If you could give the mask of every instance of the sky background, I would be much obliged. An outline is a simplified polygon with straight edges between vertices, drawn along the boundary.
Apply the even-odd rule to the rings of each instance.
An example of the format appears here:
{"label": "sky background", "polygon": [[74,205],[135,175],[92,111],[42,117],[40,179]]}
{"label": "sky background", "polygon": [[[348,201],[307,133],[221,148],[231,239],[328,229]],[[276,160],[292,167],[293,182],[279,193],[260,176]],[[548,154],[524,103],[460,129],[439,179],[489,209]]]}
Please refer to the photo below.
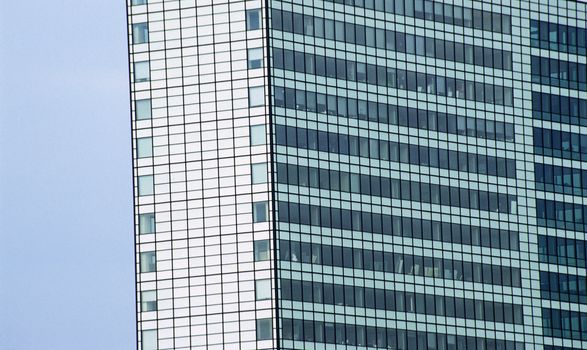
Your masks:
{"label": "sky background", "polygon": [[132,189],[125,0],[76,1],[72,0],[32,1],[0,0],[0,350],[71,349],[133,349],[135,340],[133,240],[132,225]]}

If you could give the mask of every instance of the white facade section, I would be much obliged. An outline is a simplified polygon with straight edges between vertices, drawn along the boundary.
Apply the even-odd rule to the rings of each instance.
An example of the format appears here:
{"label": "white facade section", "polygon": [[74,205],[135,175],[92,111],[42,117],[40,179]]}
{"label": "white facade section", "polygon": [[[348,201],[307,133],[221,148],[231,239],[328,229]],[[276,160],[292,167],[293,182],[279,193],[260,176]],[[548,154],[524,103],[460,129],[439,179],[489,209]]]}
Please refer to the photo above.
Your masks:
{"label": "white facade section", "polygon": [[[265,24],[264,1],[189,0],[185,1],[128,1],[129,51],[130,56],[135,196],[138,349],[258,349],[275,347],[275,316],[271,192],[269,176],[271,170],[270,157]],[[254,202],[267,204],[267,213],[253,217]],[[262,241],[260,245],[270,249],[254,255],[254,241]]]}

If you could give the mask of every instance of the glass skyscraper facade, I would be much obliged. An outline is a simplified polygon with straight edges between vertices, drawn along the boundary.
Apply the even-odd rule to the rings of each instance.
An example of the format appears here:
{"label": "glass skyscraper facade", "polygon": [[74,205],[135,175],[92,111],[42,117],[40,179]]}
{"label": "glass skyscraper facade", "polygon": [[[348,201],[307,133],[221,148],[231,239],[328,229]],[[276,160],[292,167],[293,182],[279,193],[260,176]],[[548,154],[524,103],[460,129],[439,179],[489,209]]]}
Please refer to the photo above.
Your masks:
{"label": "glass skyscraper facade", "polygon": [[137,300],[138,349],[354,349],[358,348],[460,350],[587,349],[587,138],[587,3],[561,0],[432,1],[428,0],[127,0],[132,114]]}

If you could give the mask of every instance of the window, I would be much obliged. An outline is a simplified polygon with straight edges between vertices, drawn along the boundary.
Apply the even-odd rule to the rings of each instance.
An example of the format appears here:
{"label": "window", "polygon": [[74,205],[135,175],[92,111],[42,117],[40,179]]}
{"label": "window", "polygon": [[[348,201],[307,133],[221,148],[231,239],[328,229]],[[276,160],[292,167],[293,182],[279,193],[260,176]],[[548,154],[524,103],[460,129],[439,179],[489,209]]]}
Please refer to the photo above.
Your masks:
{"label": "window", "polygon": [[265,318],[263,319],[258,319],[256,322],[256,330],[257,340],[268,340],[272,339],[272,319],[270,318]]}
{"label": "window", "polygon": [[248,50],[248,69],[252,69],[261,68],[263,64],[263,48],[254,48]]}
{"label": "window", "polygon": [[269,240],[257,240],[259,241],[254,241],[254,260],[257,261],[261,261],[268,260],[270,257],[270,253]]}
{"label": "window", "polygon": [[143,5],[147,3],[147,0],[132,0],[132,5]]}
{"label": "window", "polygon": [[146,175],[144,176],[139,176],[138,179],[138,194],[139,196],[152,195],[154,192],[154,179],[152,175]]}
{"label": "window", "polygon": [[257,164],[253,164],[251,165],[252,171],[252,183],[255,184],[266,183],[267,181],[267,164],[265,163],[261,163]]}
{"label": "window", "polygon": [[255,286],[256,300],[264,300],[271,299],[271,280],[269,279],[266,279],[262,280],[257,280]]}
{"label": "window", "polygon": [[134,65],[134,74],[135,82],[141,82],[148,81],[150,78],[150,66],[148,61],[145,61],[141,62],[135,62]]}
{"label": "window", "polygon": [[145,234],[154,233],[155,231],[155,214],[153,213],[148,213],[146,214],[140,214],[139,217],[139,234]]}
{"label": "window", "polygon": [[250,145],[252,146],[265,144],[265,137],[266,139],[265,130],[265,125],[255,125],[250,127]]}
{"label": "window", "polygon": [[138,44],[147,43],[149,40],[148,23],[136,23],[138,24],[133,24],[132,29],[133,40],[133,44]]}
{"label": "window", "polygon": [[263,86],[259,86],[257,87],[253,87],[249,88],[249,107],[263,106],[264,102],[264,88]]}
{"label": "window", "polygon": [[142,332],[142,350],[156,350],[158,349],[157,338],[157,330],[145,330],[143,331]]}
{"label": "window", "polygon": [[[285,89],[280,87],[275,87],[274,90],[274,100],[275,106],[284,107],[285,107]],[[289,88],[288,91],[289,93]]]}
{"label": "window", "polygon": [[139,120],[150,119],[151,117],[151,100],[149,99],[142,99],[144,100],[139,100],[135,101],[135,107],[136,119]]}
{"label": "window", "polygon": [[261,27],[261,9],[252,9],[254,10],[250,10],[246,11],[246,29],[249,30],[253,30],[260,29]]}
{"label": "window", "polygon": [[156,291],[152,290],[154,291],[142,291],[141,294],[141,312],[157,311]]}
{"label": "window", "polygon": [[140,271],[141,273],[152,272],[156,271],[156,254],[155,250],[150,252],[144,252],[140,253]]}
{"label": "window", "polygon": [[257,202],[253,203],[253,222],[257,223],[258,222],[264,222],[268,221],[268,215],[267,211],[268,203],[265,201],[261,202]]}
{"label": "window", "polygon": [[137,141],[137,158],[153,157],[151,156],[153,155],[152,148],[152,139],[151,137],[148,137],[144,138],[138,138]]}

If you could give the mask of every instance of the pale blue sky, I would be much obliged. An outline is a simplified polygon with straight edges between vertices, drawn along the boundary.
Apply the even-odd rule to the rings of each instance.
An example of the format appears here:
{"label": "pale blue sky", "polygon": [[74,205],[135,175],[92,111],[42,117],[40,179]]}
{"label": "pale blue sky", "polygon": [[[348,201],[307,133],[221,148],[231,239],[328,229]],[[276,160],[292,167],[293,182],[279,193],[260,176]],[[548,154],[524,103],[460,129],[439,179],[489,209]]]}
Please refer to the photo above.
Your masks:
{"label": "pale blue sky", "polygon": [[71,349],[133,349],[135,336],[132,213],[132,191],[125,12],[125,0],[76,1],[72,0],[34,1],[0,0],[0,350]]}

